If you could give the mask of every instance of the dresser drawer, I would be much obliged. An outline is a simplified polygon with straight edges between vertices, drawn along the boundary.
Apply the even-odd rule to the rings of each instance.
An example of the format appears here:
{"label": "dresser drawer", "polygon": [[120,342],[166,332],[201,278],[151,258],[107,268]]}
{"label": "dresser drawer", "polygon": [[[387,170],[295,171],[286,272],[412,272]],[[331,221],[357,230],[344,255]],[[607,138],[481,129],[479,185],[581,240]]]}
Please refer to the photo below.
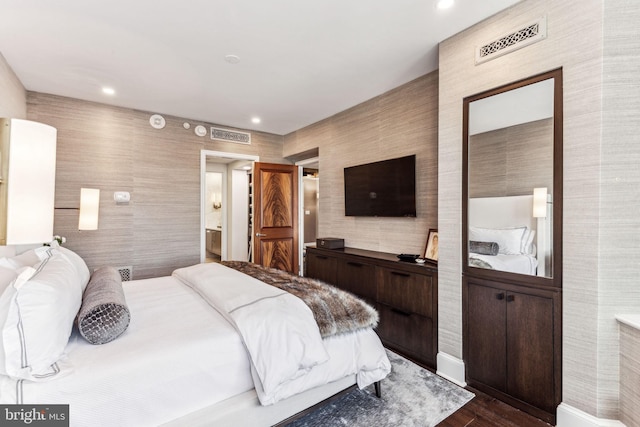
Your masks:
{"label": "dresser drawer", "polygon": [[381,268],[380,273],[381,279],[378,283],[378,301],[410,314],[419,314],[428,317],[432,317],[432,295],[433,277],[429,275],[418,274],[395,269]]}
{"label": "dresser drawer", "polygon": [[380,320],[377,332],[385,344],[421,361],[431,366],[435,365],[434,354],[434,338],[433,323],[432,319],[415,314],[408,314],[383,304],[379,304],[378,308],[380,315]]}
{"label": "dresser drawer", "polygon": [[338,260],[337,271],[337,281],[336,286],[372,301],[376,300],[377,289],[375,275],[375,266],[373,265],[353,260]]}
{"label": "dresser drawer", "polygon": [[306,258],[306,276],[324,281],[332,285],[336,285],[336,268],[338,260],[333,257],[318,254],[308,251]]}

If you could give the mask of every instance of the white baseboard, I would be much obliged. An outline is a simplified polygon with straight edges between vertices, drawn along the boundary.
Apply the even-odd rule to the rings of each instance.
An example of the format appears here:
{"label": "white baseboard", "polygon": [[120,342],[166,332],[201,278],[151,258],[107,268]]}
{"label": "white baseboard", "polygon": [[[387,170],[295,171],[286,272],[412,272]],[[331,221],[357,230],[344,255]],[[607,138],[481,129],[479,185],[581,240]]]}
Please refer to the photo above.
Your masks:
{"label": "white baseboard", "polygon": [[625,424],[617,420],[602,419],[598,418],[562,402],[557,409],[557,414],[556,427],[625,427]]}
{"label": "white baseboard", "polygon": [[437,369],[436,373],[440,376],[462,387],[466,387],[465,376],[465,369],[464,362],[460,359],[440,351],[437,355]]}

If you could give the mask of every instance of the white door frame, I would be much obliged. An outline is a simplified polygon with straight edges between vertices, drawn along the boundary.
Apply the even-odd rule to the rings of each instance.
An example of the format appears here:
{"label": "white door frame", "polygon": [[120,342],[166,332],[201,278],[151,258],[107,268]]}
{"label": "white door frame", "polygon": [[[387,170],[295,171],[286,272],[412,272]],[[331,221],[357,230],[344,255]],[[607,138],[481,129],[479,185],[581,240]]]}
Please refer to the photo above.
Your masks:
{"label": "white door frame", "polygon": [[[237,160],[259,161],[259,156],[255,155],[241,154],[236,153],[207,150],[202,149],[201,152],[200,170],[201,192],[200,231],[200,245],[201,251],[200,262],[204,262],[206,258],[206,216],[205,212],[206,192],[206,165],[208,157],[213,157]],[[228,255],[228,241],[227,210],[228,206],[227,183],[227,173],[223,174],[222,191],[222,198],[223,202],[222,213],[221,253],[221,260],[226,260]]]}
{"label": "white door frame", "polygon": [[299,234],[298,238],[299,246],[298,248],[299,254],[298,258],[299,262],[299,267],[298,269],[300,277],[304,275],[304,194],[303,171],[303,166],[313,163],[319,163],[319,157],[314,157],[295,162],[295,165],[299,166],[298,171],[298,199],[299,207],[298,211],[299,215],[298,221],[299,227]]}

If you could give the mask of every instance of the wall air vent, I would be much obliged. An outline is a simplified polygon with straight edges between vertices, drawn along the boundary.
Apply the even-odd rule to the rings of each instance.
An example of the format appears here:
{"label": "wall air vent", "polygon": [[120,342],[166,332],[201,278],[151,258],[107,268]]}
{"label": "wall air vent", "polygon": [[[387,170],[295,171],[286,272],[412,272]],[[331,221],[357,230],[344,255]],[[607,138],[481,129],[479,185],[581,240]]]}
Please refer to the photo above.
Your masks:
{"label": "wall air vent", "polygon": [[118,272],[120,273],[121,279],[123,282],[126,281],[130,281],[133,279],[132,272],[132,266],[123,266],[121,267],[115,267]]}
{"label": "wall air vent", "polygon": [[244,144],[251,144],[251,134],[246,132],[242,132],[226,129],[221,128],[211,127],[211,139],[214,140]]}
{"label": "wall air vent", "polygon": [[546,17],[541,17],[535,22],[525,26],[499,38],[476,48],[475,57],[475,61],[476,65],[488,61],[537,42],[546,38],[547,32]]}

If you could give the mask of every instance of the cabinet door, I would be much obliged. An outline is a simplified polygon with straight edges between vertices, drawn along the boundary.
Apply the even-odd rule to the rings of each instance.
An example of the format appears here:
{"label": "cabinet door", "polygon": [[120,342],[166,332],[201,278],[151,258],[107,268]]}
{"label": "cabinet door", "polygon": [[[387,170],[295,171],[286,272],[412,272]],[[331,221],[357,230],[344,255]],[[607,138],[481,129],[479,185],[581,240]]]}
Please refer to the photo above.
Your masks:
{"label": "cabinet door", "polygon": [[311,250],[307,250],[306,261],[307,277],[315,278],[334,285],[336,284],[336,268],[337,262],[336,258],[315,253]]}
{"label": "cabinet door", "polygon": [[341,259],[337,261],[337,280],[336,285],[342,289],[346,290],[364,298],[372,302],[376,302],[376,291],[375,266],[368,264],[355,261]]}
{"label": "cabinet door", "polygon": [[510,395],[551,413],[555,412],[554,379],[554,318],[553,299],[549,297],[531,295],[523,293],[509,292],[506,299],[507,326],[507,352],[508,356],[507,371],[508,381],[507,390]]}
{"label": "cabinet door", "polygon": [[467,331],[467,358],[466,362],[469,379],[482,383],[501,391],[507,391],[507,367],[506,332],[506,291],[490,287],[469,283],[468,288]]}

